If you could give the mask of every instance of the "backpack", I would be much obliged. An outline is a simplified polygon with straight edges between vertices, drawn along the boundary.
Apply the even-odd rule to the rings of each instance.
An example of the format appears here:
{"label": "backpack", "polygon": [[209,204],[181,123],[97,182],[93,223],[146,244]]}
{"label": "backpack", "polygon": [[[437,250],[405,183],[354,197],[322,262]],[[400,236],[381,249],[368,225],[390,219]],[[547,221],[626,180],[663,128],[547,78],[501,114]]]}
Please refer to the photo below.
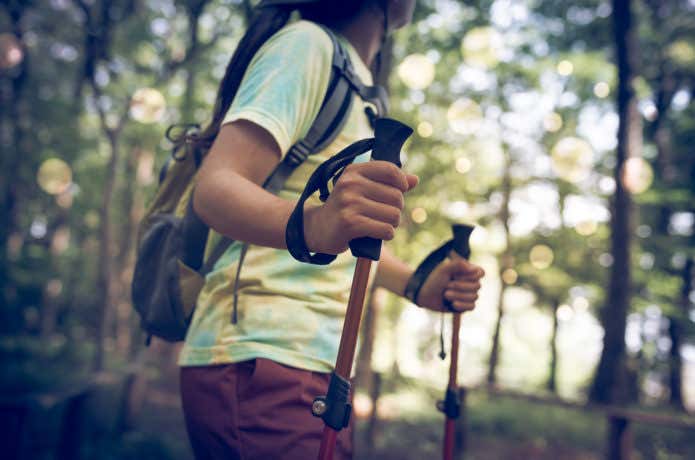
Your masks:
{"label": "backpack", "polygon": [[[147,345],[153,335],[172,342],[184,340],[198,296],[205,282],[205,276],[212,271],[216,263],[234,241],[213,232],[193,211],[191,197],[197,171],[203,159],[201,152],[187,152],[186,147],[176,146],[160,172],[158,189],[138,229],[138,250],[131,285],[131,296],[134,307],[140,317],[142,327],[147,333]],[[332,142],[342,129],[350,112],[354,92],[376,108],[376,114],[368,107],[367,114],[372,124],[377,115],[383,116],[387,109],[386,91],[379,86],[365,87],[354,72],[347,52],[329,29],[324,28],[333,42],[333,55],[329,85],[318,114],[305,137],[293,145],[263,184],[263,188],[273,193],[278,193],[294,170],[310,155],[320,152]],[[235,306],[232,322],[236,322],[236,288],[235,284]],[[246,245],[242,250],[239,269],[243,261]],[[166,134],[170,138],[171,126]],[[189,125],[184,129],[190,129],[195,125]]]}

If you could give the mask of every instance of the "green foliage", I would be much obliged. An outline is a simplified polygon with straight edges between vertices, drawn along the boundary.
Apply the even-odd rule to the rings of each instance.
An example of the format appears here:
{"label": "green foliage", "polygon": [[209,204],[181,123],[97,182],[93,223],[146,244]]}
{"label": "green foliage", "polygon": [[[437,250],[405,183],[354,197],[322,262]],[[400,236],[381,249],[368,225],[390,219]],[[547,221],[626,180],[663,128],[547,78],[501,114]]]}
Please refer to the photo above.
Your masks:
{"label": "green foliage", "polygon": [[[0,360],[6,373],[1,386],[7,390],[31,392],[64,385],[84,377],[95,350],[104,345],[110,368],[122,368],[142,346],[137,324],[129,305],[128,282],[132,266],[135,224],[156,187],[158,171],[169,152],[162,135],[170,123],[205,122],[209,119],[217,86],[246,22],[244,3],[234,0],[181,1],[161,0],[143,2],[94,0],[89,2],[4,2],[0,8],[0,30],[20,39],[24,58],[21,65],[0,69],[0,218],[4,225],[0,234]],[[614,159],[616,70],[609,2],[598,0],[529,2],[425,0],[417,2],[414,25],[395,34],[390,81],[393,115],[417,129],[406,149],[405,169],[420,176],[421,184],[408,195],[402,226],[391,247],[412,266],[449,237],[451,222],[475,223],[474,257],[488,272],[478,310],[465,319],[482,333],[465,345],[477,355],[465,362],[485,366],[496,316],[497,297],[506,285],[530,296],[532,304],[501,323],[502,344],[535,350],[525,337],[538,337],[538,330],[517,336],[520,316],[533,315],[545,324],[555,303],[597,318],[611,311],[607,304],[611,259],[611,188]],[[656,345],[667,336],[669,320],[681,325],[681,344],[693,346],[692,293],[684,293],[684,261],[695,256],[694,225],[674,225],[674,216],[692,217],[695,191],[695,120],[692,31],[692,5],[684,0],[634,2],[641,54],[637,94],[644,126],[644,156],[654,172],[654,182],[644,193],[633,195],[637,208],[633,242],[633,323],[641,337],[648,313],[658,312],[659,332],[630,353],[642,362],[641,373],[666,378],[670,356]],[[569,439],[585,449],[597,446],[596,421],[516,406],[513,402],[480,400],[474,403],[472,427],[482,433],[521,436],[532,427],[554,441]],[[390,300],[379,335],[395,368],[399,363],[395,344],[417,340],[418,364],[426,363],[438,341],[436,317],[429,318],[417,336],[399,337],[399,327],[409,322],[401,301]],[[554,148],[568,136],[588,141],[593,154],[576,181],[554,166]],[[39,167],[49,158],[60,158],[68,164],[72,175],[67,190],[52,196],[36,184]],[[434,66],[434,81],[417,90],[407,86],[399,65],[413,53],[425,54]],[[600,330],[594,323],[560,320],[558,337],[582,336],[581,348],[600,348]],[[122,445],[124,459],[142,450],[144,458],[167,458],[167,448],[135,436]],[[575,362],[579,351],[559,348],[559,367],[571,366],[573,388],[591,376]],[[100,278],[107,263],[113,290],[104,341],[99,337],[104,293]],[[109,208],[109,258],[99,258],[104,234],[102,209],[110,178],[115,180]],[[531,365],[501,358],[502,375],[527,383]],[[499,43],[499,49],[477,52],[464,44],[472,31]],[[532,249],[540,244],[552,249],[552,263],[543,269],[529,259]],[[162,95],[165,105],[159,108],[157,98],[133,99],[144,88]],[[534,364],[545,369],[548,353],[533,353]],[[463,101],[464,109],[450,122],[449,112]],[[655,459],[664,445],[655,442],[652,452]],[[504,281],[499,278],[506,268],[515,271]],[[517,415],[532,410],[531,422]],[[474,368],[476,378],[483,379],[484,370]],[[596,334],[579,329],[590,326]]]}

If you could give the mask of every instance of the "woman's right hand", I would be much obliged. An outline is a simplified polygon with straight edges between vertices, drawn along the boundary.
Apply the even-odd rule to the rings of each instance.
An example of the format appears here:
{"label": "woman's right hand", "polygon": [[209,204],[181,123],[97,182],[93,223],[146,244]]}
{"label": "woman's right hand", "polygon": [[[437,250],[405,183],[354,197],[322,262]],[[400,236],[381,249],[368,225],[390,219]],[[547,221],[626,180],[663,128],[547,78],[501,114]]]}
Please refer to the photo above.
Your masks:
{"label": "woman's right hand", "polygon": [[417,176],[405,173],[393,164],[385,161],[370,161],[348,165],[343,172],[325,203],[318,206],[306,207],[304,214],[304,237],[309,251],[317,253],[338,254],[346,250],[351,240],[362,237],[370,237],[382,240],[392,240],[399,224],[404,204],[404,194],[416,186],[418,182]]}

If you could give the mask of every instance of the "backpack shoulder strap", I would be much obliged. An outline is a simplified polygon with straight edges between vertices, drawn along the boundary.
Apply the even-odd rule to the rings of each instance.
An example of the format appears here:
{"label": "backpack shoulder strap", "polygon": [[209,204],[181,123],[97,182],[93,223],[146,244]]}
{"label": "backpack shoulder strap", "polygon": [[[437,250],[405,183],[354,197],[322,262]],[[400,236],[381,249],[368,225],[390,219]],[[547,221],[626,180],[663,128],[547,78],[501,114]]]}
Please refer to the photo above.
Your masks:
{"label": "backpack shoulder strap", "polygon": [[[304,162],[309,155],[317,153],[329,145],[341,131],[347,120],[353,101],[353,91],[357,93],[362,99],[375,105],[380,116],[384,116],[388,107],[386,90],[379,86],[372,87],[364,85],[354,71],[346,49],[342,46],[333,32],[329,29],[321,26],[330,38],[333,46],[333,55],[331,67],[331,75],[326,93],[320,109],[306,136],[293,145],[265,182],[263,188],[274,194],[279,192],[295,169]],[[211,251],[201,270],[202,275],[208,274],[219,259],[234,241],[223,236]]]}

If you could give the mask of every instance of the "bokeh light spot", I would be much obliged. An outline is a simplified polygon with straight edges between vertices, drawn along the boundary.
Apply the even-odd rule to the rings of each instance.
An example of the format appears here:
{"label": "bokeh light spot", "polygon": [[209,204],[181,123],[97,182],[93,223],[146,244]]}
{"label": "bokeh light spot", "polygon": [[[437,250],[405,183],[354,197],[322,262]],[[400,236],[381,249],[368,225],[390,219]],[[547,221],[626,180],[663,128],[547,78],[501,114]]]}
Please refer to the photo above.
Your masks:
{"label": "bokeh light spot", "polygon": [[373,409],[373,403],[372,399],[368,396],[361,393],[357,393],[354,397],[353,403],[352,405],[355,416],[359,418],[364,418],[368,417],[371,413]]}
{"label": "bokeh light spot", "polygon": [[608,83],[602,81],[595,84],[593,90],[594,94],[599,98],[605,98],[609,95],[610,91],[610,87],[609,87]]}
{"label": "bokeh light spot", "polygon": [[456,169],[458,173],[464,174],[471,170],[472,165],[471,161],[467,158],[465,157],[461,157],[456,160]]}
{"label": "bokeh light spot", "polygon": [[529,258],[531,263],[534,268],[540,269],[544,269],[549,267],[552,263],[554,256],[552,249],[549,246],[540,244],[533,247],[529,254]]}
{"label": "bokeh light spot", "polygon": [[406,57],[397,68],[397,74],[404,84],[411,89],[419,90],[424,89],[430,85],[434,79],[435,73],[435,66],[431,59],[425,55],[416,53]]}
{"label": "bokeh light spot", "polygon": [[568,60],[563,60],[558,63],[557,68],[557,73],[561,75],[562,76],[568,76],[572,74],[574,70],[574,67],[572,63]]}
{"label": "bokeh light spot", "polygon": [[62,254],[70,245],[70,237],[71,235],[70,228],[66,226],[61,226],[54,232],[53,237],[51,243],[51,250],[53,254]]}
{"label": "bokeh light spot", "polygon": [[69,165],[63,160],[56,158],[49,158],[43,162],[39,168],[37,175],[37,181],[40,187],[47,193],[53,195],[59,195],[67,191],[72,182],[72,171]]}
{"label": "bokeh light spot", "polygon": [[652,184],[654,176],[653,170],[650,164],[640,157],[633,157],[626,160],[623,169],[622,180],[625,187],[631,194],[640,194],[647,190]]}
{"label": "bokeh light spot", "polygon": [[424,121],[419,123],[417,127],[417,131],[420,137],[425,138],[426,138],[430,137],[433,133],[433,127],[430,122]]}
{"label": "bokeh light spot", "polygon": [[96,211],[92,210],[91,210],[86,213],[84,217],[84,221],[88,228],[94,229],[98,227],[100,219],[99,215]]}
{"label": "bokeh light spot", "polygon": [[574,137],[565,137],[558,142],[551,151],[553,168],[559,177],[569,182],[575,183],[580,181],[587,177],[592,166],[593,160],[593,151],[590,145],[582,139]]}
{"label": "bokeh light spot", "polygon": [[589,302],[587,298],[583,296],[578,296],[573,300],[572,305],[576,310],[587,310],[589,307]]}
{"label": "bokeh light spot", "polygon": [[603,254],[599,255],[598,260],[599,264],[603,267],[610,267],[613,263],[613,256],[609,253],[601,253]]}
{"label": "bokeh light spot", "polygon": [[130,111],[131,116],[137,121],[143,123],[155,123],[161,120],[166,110],[166,102],[164,97],[161,92],[153,88],[139,88],[134,94],[131,102]]}
{"label": "bokeh light spot", "polygon": [[424,223],[427,219],[427,213],[425,209],[421,207],[418,207],[413,209],[411,213],[411,217],[414,222],[419,224]]}
{"label": "bokeh light spot", "polygon": [[504,270],[501,276],[504,283],[511,285],[515,283],[516,282],[518,278],[518,274],[517,273],[514,269],[509,268],[505,270]]}
{"label": "bokeh light spot", "polygon": [[563,125],[563,121],[561,115],[555,112],[551,112],[544,117],[543,124],[545,130],[549,132],[556,132],[560,130]]}
{"label": "bokeh light spot", "polygon": [[674,41],[669,47],[668,50],[668,54],[671,59],[677,63],[681,65],[687,65],[692,64],[695,60],[695,46],[683,39]]}
{"label": "bokeh light spot", "polygon": [[481,127],[483,114],[479,105],[473,100],[465,98],[460,98],[452,103],[447,112],[447,117],[451,130],[457,133],[467,135],[475,133]]}
{"label": "bokeh light spot", "polygon": [[461,52],[465,62],[470,65],[482,68],[491,68],[498,64],[503,41],[501,36],[493,27],[476,27],[467,32],[462,41],[461,46]]}
{"label": "bokeh light spot", "polygon": [[577,233],[583,236],[588,236],[594,234],[597,230],[598,226],[597,222],[593,220],[588,219],[586,220],[582,220],[576,223],[575,228]]}
{"label": "bokeh light spot", "polygon": [[24,56],[24,52],[20,43],[14,35],[8,33],[0,34],[0,69],[10,69],[20,64]]}
{"label": "bokeh light spot", "polygon": [[559,321],[567,321],[571,320],[574,314],[574,311],[571,306],[570,306],[566,304],[561,304],[558,308],[556,312],[556,316]]}
{"label": "bokeh light spot", "polygon": [[62,282],[58,279],[51,279],[46,285],[45,289],[47,294],[49,298],[54,298],[61,294],[62,290],[63,290],[63,286]]}

